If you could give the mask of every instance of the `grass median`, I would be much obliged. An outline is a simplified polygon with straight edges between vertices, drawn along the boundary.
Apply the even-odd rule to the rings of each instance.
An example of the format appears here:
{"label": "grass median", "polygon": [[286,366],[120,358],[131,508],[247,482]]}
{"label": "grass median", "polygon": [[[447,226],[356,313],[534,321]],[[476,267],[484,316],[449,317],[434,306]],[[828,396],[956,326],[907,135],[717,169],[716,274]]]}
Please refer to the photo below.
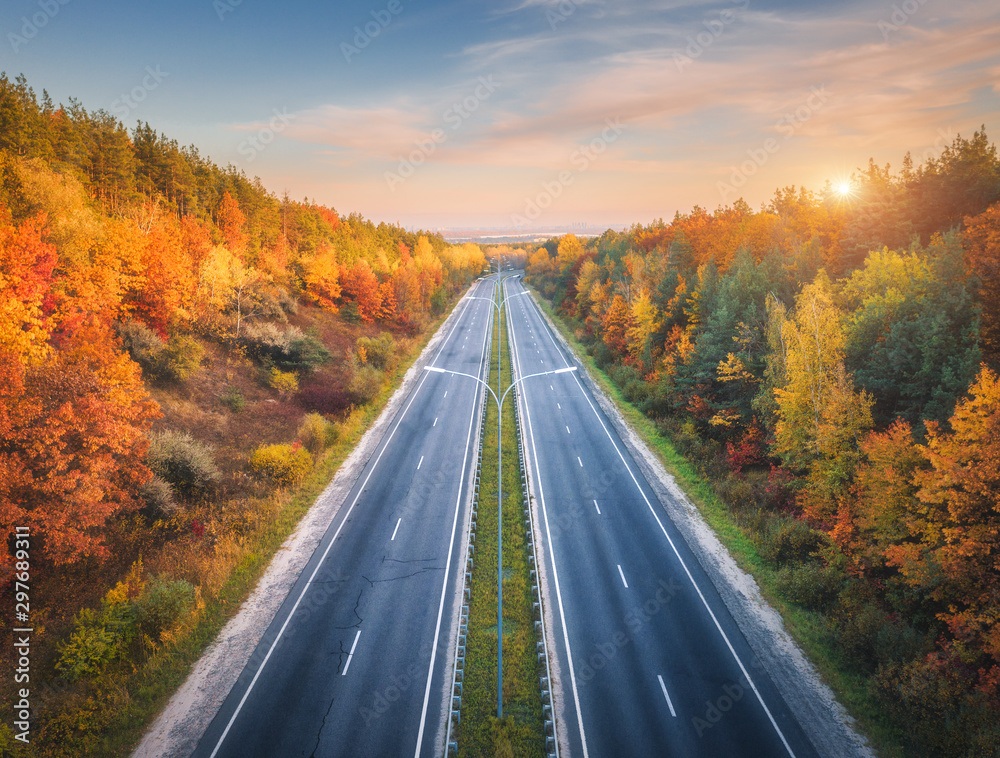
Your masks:
{"label": "grass median", "polygon": [[[503,719],[497,719],[497,467],[497,408],[492,398],[488,401],[483,444],[483,455],[464,675],[462,721],[457,730],[459,755],[468,757],[489,755],[531,758],[545,754],[537,645],[522,503],[522,495],[512,392],[504,403],[502,424],[503,474],[502,530],[503,534]],[[506,323],[502,316],[494,335],[489,383],[496,391],[501,348],[506,346]],[[511,376],[508,350],[503,350],[499,397],[510,386]]]}

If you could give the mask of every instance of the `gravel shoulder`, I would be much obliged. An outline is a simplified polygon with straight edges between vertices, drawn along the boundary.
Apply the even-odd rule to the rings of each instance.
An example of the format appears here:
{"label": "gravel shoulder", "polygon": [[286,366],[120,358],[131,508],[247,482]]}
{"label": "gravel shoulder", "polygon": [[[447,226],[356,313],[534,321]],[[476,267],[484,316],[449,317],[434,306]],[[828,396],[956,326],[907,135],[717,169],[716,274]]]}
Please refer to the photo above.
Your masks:
{"label": "gravel shoulder", "polygon": [[[835,758],[874,758],[875,754],[865,738],[856,730],[854,720],[837,700],[834,694],[788,632],[779,613],[765,601],[754,578],[740,568],[697,509],[666,470],[660,460],[624,419],[613,400],[606,395],[581,362],[580,375],[639,465],[664,511],[680,531],[715,587],[752,649],[759,663],[769,675],[820,755]],[[546,313],[540,310],[568,356],[576,357],[575,352]],[[554,696],[561,705],[566,702],[561,680],[553,672]],[[551,618],[547,612],[545,619],[552,635]],[[544,598],[545,607],[551,607],[552,598]],[[565,735],[561,735],[560,746],[566,748]],[[539,563],[545,565],[545,558],[539,556]],[[564,715],[559,707],[557,716]]]}

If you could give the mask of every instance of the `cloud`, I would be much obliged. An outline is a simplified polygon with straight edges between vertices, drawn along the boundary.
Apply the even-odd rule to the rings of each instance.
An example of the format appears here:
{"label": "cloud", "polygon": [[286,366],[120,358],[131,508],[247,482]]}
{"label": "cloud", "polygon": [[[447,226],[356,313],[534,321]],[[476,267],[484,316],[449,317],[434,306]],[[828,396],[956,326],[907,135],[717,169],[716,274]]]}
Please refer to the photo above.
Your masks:
{"label": "cloud", "polygon": [[[515,26],[501,22],[493,38],[464,48],[457,55],[464,73],[454,82],[390,96],[378,103],[328,105],[301,112],[282,137],[315,146],[327,162],[350,168],[352,178],[368,171],[374,182],[443,123],[447,107],[468,94],[480,73],[495,74],[504,85],[438,147],[405,192],[407,197],[428,197],[424,182],[466,188],[461,205],[496,202],[498,192],[475,188],[501,175],[507,188],[531,187],[570,165],[573,152],[598,137],[609,119],[619,119],[628,129],[594,161],[578,191],[592,207],[599,206],[603,192],[610,209],[640,203],[628,194],[629,182],[662,203],[668,182],[674,194],[688,192],[691,204],[716,197],[715,180],[770,137],[789,145],[754,181],[761,192],[821,174],[823,164],[834,158],[851,168],[865,164],[871,154],[887,152],[897,164],[908,147],[919,154],[946,133],[967,132],[1000,113],[1000,13],[973,2],[922,5],[908,18],[892,20],[894,5],[846,4],[782,8],[756,3],[677,3],[670,7],[639,2],[610,5],[604,20],[590,15],[604,6],[591,2],[554,31],[539,12],[554,5],[546,0],[526,0],[508,7],[502,18],[519,18]],[[795,118],[792,134],[787,134],[788,118]],[[535,26],[523,21],[534,12]],[[818,106],[814,92],[825,93]]]}

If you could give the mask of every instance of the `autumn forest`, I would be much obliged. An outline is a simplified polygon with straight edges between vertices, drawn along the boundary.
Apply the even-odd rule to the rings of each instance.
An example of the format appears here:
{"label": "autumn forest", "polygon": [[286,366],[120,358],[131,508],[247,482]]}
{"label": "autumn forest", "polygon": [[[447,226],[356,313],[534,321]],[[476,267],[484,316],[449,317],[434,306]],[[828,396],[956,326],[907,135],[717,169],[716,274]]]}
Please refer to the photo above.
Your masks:
{"label": "autumn forest", "polygon": [[[782,187],[757,211],[741,201],[582,240],[570,234],[523,250],[462,245],[275,193],[233,166],[223,168],[142,122],[129,130],[111,114],[37,95],[24,78],[0,77],[0,535],[0,590],[13,601],[20,528],[30,531],[35,656],[37,737],[22,755],[111,755],[125,752],[251,587],[268,560],[379,411],[401,374],[468,287],[499,254],[523,266],[529,283],[615,387],[690,466],[746,544],[740,554],[854,714],[900,755],[976,756],[1000,754],[1000,159],[985,130],[961,136],[920,166],[901,154],[899,168],[871,163],[856,170],[848,188]],[[15,744],[4,710],[0,754]],[[3,707],[15,700],[5,679]]]}

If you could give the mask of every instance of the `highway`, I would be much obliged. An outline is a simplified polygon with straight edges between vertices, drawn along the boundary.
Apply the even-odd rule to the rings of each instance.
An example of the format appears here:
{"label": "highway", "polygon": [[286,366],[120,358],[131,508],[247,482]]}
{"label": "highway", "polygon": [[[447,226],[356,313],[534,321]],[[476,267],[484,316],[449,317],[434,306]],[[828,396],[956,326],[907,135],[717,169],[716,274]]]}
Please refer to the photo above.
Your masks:
{"label": "highway", "polygon": [[[816,753],[686,544],[604,413],[575,372],[524,381],[519,397],[526,456],[536,504],[545,572],[543,590],[553,621],[548,640],[561,672],[563,722],[557,727],[568,742],[570,755],[584,758],[633,756],[778,757],[812,758]],[[531,297],[509,297],[505,306],[511,331],[516,377],[575,364],[555,338]],[[525,288],[519,279],[506,279],[505,293],[512,296]]]}
{"label": "highway", "polygon": [[[320,543],[195,752],[197,758],[309,758],[409,756],[440,756],[453,659],[450,632],[457,618],[457,582],[463,568],[461,554],[480,417],[481,387],[462,377],[422,372]],[[432,364],[481,377],[494,306],[483,300],[463,299]],[[478,283],[471,294],[489,297],[495,284],[492,279]]]}

